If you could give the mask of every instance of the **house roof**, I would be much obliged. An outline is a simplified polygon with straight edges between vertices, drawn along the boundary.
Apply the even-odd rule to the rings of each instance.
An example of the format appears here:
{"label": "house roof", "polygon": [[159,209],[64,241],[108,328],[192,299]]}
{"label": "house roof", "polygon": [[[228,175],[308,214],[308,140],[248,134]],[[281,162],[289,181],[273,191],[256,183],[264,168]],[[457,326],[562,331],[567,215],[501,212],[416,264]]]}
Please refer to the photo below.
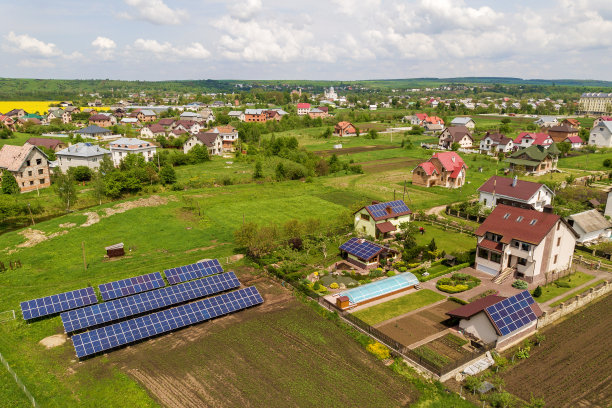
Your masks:
{"label": "house roof", "polygon": [[221,126],[218,126],[214,128],[219,132],[217,133],[225,134],[232,133],[236,132],[236,130],[233,126],[229,125],[225,125]]}
{"label": "house roof", "polygon": [[376,229],[377,229],[382,233],[384,234],[385,233],[391,232],[396,230],[396,228],[391,222],[387,221],[385,222],[376,224]]}
{"label": "house roof", "polygon": [[460,141],[466,136],[473,140],[472,136],[468,128],[464,126],[450,126],[445,129],[444,132],[448,131],[449,134],[451,139],[455,142],[459,142]]}
{"label": "house roof", "polygon": [[612,121],[612,116],[603,115],[603,116],[598,117],[598,119],[601,119],[603,121]]}
{"label": "house roof", "polygon": [[91,125],[82,129],[75,131],[75,133],[80,134],[109,134],[112,132],[108,129],[104,128],[97,125]]}
{"label": "house roof", "polygon": [[186,128],[189,128],[198,123],[198,122],[190,120],[176,120],[175,122],[174,120],[174,125],[178,126],[181,125]]}
{"label": "house roof", "polygon": [[501,242],[508,245],[512,239],[535,244],[539,244],[561,217],[555,214],[533,210],[498,204],[495,208],[475,232],[476,236],[483,236],[485,233],[490,232],[502,236]]}
{"label": "house roof", "polygon": [[146,127],[147,128],[153,133],[165,133],[165,128],[162,126],[158,124],[153,124]]}
{"label": "house roof", "polygon": [[297,106],[298,109],[308,109],[310,108],[310,104],[308,103],[298,103]]}
{"label": "house roof", "polygon": [[397,200],[388,202],[380,203],[376,203],[368,206],[362,207],[359,211],[365,208],[373,219],[376,221],[384,220],[390,218],[411,214],[412,212],[406,205],[403,200]]}
{"label": "house roof", "polygon": [[510,155],[508,159],[520,159],[520,156],[525,155],[530,159],[524,159],[524,160],[540,162],[544,160],[549,156],[553,156],[558,154],[558,149],[554,148],[553,150],[554,145],[551,145],[550,149],[552,150],[547,149],[543,146],[539,145],[532,145],[528,147],[517,151]]}
{"label": "house roof", "polygon": [[152,143],[138,139],[134,138],[120,138],[120,139],[110,142],[109,145],[112,148],[126,148],[135,149],[145,147],[155,147]]}
{"label": "house roof", "polygon": [[427,122],[434,124],[444,124],[444,120],[439,117],[435,116],[431,116],[427,118],[426,121]]}
{"label": "house roof", "polygon": [[57,139],[52,139],[40,138],[32,137],[34,138],[30,138],[25,142],[32,145],[37,146],[43,146],[50,149],[54,149],[59,145],[65,143]]}
{"label": "house roof", "polygon": [[353,126],[352,123],[346,121],[342,121],[338,123],[337,122],[336,127],[342,128],[340,129],[345,129],[349,127],[349,126]]}
{"label": "house roof", "polygon": [[110,117],[108,115],[100,114],[96,114],[89,117],[89,121],[106,121],[110,120]]}
{"label": "house roof", "polygon": [[128,117],[124,117],[126,118],[122,118],[121,121],[123,123],[138,123],[138,119],[136,118]]}
{"label": "house roof", "polygon": [[139,112],[143,113],[146,116],[156,116],[157,114],[152,110],[146,109],[144,109]]}
{"label": "house roof", "polygon": [[109,154],[110,151],[93,144],[89,143],[77,143],[55,153],[58,156],[71,156],[86,157],[99,156],[105,154]]}
{"label": "house roof", "polygon": [[470,117],[456,117],[451,121],[451,125],[462,125],[464,126],[471,121],[473,121],[474,120]]}
{"label": "house roof", "polygon": [[429,162],[424,162],[419,164],[417,167],[421,167],[425,172],[427,175],[431,175],[435,172],[437,172],[437,170],[434,165],[431,162],[427,161]]}
{"label": "house roof", "polygon": [[158,121],[158,123],[159,125],[164,126],[170,126],[174,123],[174,119],[172,118],[163,118]]}
{"label": "house roof", "polygon": [[611,227],[610,223],[600,212],[595,209],[591,209],[580,213],[570,215],[567,219],[573,221],[575,226],[577,224],[581,229],[587,233],[603,230]]}
{"label": "house roof", "polygon": [[608,130],[608,131],[612,132],[612,121],[602,121],[596,126],[603,126],[607,128]]}
{"label": "house roof", "polygon": [[240,116],[244,113],[241,111],[230,111],[228,114],[228,116]]}
{"label": "house roof", "polygon": [[495,251],[500,252],[504,251],[503,250],[503,244],[499,242],[492,241],[487,239],[483,239],[478,244],[478,246],[486,249]]}
{"label": "house roof", "polygon": [[541,121],[547,123],[553,123],[558,121],[556,117],[552,116],[540,116],[537,121]]}
{"label": "house roof", "polygon": [[448,315],[452,317],[469,318],[484,310],[484,309],[501,301],[505,299],[505,297],[494,295],[490,295],[483,298],[478,299],[472,302],[450,311],[446,313]]}
{"label": "house roof", "polygon": [[528,201],[542,187],[547,190],[552,194],[552,192],[546,185],[539,183],[517,179],[515,184],[513,187],[513,179],[499,176],[492,176],[482,185],[478,189],[479,192],[495,193],[495,194],[513,198],[523,201]]}
{"label": "house roof", "polygon": [[549,128],[549,131],[567,133],[577,133],[578,129],[572,127],[567,125],[556,125],[558,126],[553,126]]}
{"label": "house roof", "polygon": [[[26,158],[28,156],[32,149],[36,149],[40,151],[37,147],[26,143],[22,146],[4,145],[0,151],[0,168],[6,169],[10,171],[18,171],[21,166]],[[42,151],[40,152],[44,155]]]}
{"label": "house roof", "polygon": [[579,137],[581,136],[569,136],[564,140],[566,141],[573,144],[578,143],[582,144],[583,142],[583,140]]}
{"label": "house roof", "polygon": [[187,111],[180,114],[181,117],[197,117],[201,116],[199,114],[194,112]]}
{"label": "house roof", "polygon": [[494,142],[500,145],[506,145],[512,141],[512,139],[502,134],[496,133],[491,134],[487,133],[483,139],[487,139],[488,138],[492,140]]}
{"label": "house roof", "polygon": [[520,144],[523,139],[534,139],[532,145],[542,145],[549,144],[553,143],[552,137],[548,134],[544,133],[521,132],[514,141],[515,144]]}
{"label": "house roof", "polygon": [[567,118],[562,122],[566,122],[569,123],[573,126],[580,126],[580,122],[576,119],[571,118]]}
{"label": "house roof", "polygon": [[416,116],[419,120],[424,121],[428,118],[428,115],[425,113],[417,113],[413,116]]}
{"label": "house roof", "polygon": [[439,160],[446,171],[451,171],[460,170],[464,166],[467,168],[462,158],[455,152],[437,152],[432,155],[432,159],[436,158]]}
{"label": "house roof", "polygon": [[219,133],[209,132],[200,132],[193,136],[195,137],[199,140],[205,145],[209,147],[213,147],[214,145],[214,141],[219,137]]}
{"label": "house roof", "polygon": [[[323,113],[323,111],[321,109],[317,108],[313,108],[309,111],[312,113]],[[274,110],[273,112],[275,112]]]}
{"label": "house roof", "polygon": [[265,110],[263,109],[245,109],[245,115],[259,115],[264,114]]}

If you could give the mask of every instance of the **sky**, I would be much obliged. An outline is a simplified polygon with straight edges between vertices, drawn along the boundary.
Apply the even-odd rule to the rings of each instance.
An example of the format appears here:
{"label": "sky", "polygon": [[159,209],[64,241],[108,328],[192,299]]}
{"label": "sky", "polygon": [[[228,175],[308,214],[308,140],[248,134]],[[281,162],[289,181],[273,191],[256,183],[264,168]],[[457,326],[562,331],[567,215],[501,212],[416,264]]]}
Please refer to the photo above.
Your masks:
{"label": "sky", "polygon": [[3,22],[0,26],[0,77],[82,79],[168,80],[193,79],[289,79],[354,80],[428,77],[501,76],[534,79],[595,79],[612,81],[612,0],[507,0],[499,1],[437,0],[304,0],[110,0],[91,2],[60,0],[50,1],[29,0],[3,3]]}

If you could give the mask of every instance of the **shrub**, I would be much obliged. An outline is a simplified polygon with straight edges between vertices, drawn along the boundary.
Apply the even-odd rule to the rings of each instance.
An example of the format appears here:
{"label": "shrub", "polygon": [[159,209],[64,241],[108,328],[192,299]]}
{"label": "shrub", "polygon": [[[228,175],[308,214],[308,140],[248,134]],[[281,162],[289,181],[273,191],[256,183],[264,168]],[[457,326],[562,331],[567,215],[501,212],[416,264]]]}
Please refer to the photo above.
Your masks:
{"label": "shrub", "polygon": [[383,359],[388,359],[390,356],[390,352],[388,348],[382,344],[378,342],[374,342],[376,343],[370,343],[366,348],[369,352],[378,358],[382,360]]}
{"label": "shrub", "polygon": [[76,181],[87,181],[91,180],[92,176],[92,172],[90,168],[86,166],[78,166],[70,168],[68,172],[72,174],[72,175]]}
{"label": "shrub", "polygon": [[518,351],[516,353],[516,357],[519,359],[528,359],[530,356],[529,351],[530,353],[530,347],[519,347]]}
{"label": "shrub", "polygon": [[557,287],[562,288],[571,288],[571,286],[568,282],[560,281],[556,281],[555,284]]}
{"label": "shrub", "polygon": [[537,286],[533,293],[533,296],[536,297],[536,298],[541,296],[542,294],[542,290],[540,286]]}
{"label": "shrub", "polygon": [[612,160],[611,160],[608,158],[603,161],[603,166],[606,167],[612,167]]}
{"label": "shrub", "polygon": [[463,386],[466,389],[470,392],[475,392],[482,385],[483,381],[478,377],[472,376],[467,376],[469,377],[465,378]]}
{"label": "shrub", "polygon": [[395,276],[397,274],[393,271],[389,271],[385,274],[389,277]]}
{"label": "shrub", "polygon": [[317,291],[320,290],[321,285],[320,284],[317,280],[313,285],[313,290]]}
{"label": "shrub", "polygon": [[460,284],[455,286],[449,285],[444,285],[437,284],[436,287],[440,290],[449,293],[458,293],[469,289],[470,288],[466,285]]}
{"label": "shrub", "polygon": [[335,282],[334,282],[330,284],[329,287],[331,289],[337,289],[339,288],[339,284]]}
{"label": "shrub", "polygon": [[452,301],[459,304],[464,305],[468,304],[469,302],[466,301],[456,297],[449,297],[448,300]]}
{"label": "shrub", "polygon": [[512,287],[516,288],[517,289],[527,289],[528,285],[529,284],[525,281],[521,280],[516,280],[512,283]]}

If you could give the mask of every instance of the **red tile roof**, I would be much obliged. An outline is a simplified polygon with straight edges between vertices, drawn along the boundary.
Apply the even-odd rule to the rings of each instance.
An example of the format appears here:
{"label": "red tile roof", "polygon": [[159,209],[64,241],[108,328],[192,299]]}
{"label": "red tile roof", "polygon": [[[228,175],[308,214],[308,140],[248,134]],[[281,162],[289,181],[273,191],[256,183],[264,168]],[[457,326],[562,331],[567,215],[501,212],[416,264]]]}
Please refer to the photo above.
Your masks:
{"label": "red tile roof", "polygon": [[492,241],[487,239],[483,239],[478,245],[480,247],[490,250],[501,252],[503,251],[503,244],[498,242]]}
{"label": "red tile roof", "polygon": [[158,124],[162,126],[170,126],[174,123],[174,119],[170,118],[163,118],[159,120]]}
{"label": "red tile roof", "polygon": [[517,179],[515,187],[512,184],[514,179],[498,176],[492,176],[482,185],[478,189],[479,192],[493,193],[518,199],[524,201],[528,200],[544,185],[539,183]]}
{"label": "red tile roof", "polygon": [[435,116],[431,116],[426,119],[426,122],[434,124],[439,124],[443,125],[444,124],[444,120],[439,117]]}
{"label": "red tile roof", "polygon": [[376,227],[382,234],[397,230],[396,229],[396,228],[391,222],[387,221],[385,222],[376,224]]}
{"label": "red tile roof", "polygon": [[298,109],[308,109],[310,108],[310,104],[308,103],[298,103],[297,106]]}
{"label": "red tile roof", "polygon": [[497,133],[493,133],[491,134],[487,132],[487,133],[483,139],[489,138],[493,141],[499,144],[504,145],[508,144],[512,139],[502,134]]}
{"label": "red tile roof", "polygon": [[419,120],[423,121],[427,120],[428,116],[426,113],[416,113],[415,115]]}
{"label": "red tile roof", "polygon": [[89,121],[109,121],[110,119],[111,118],[106,115],[101,114],[97,114],[89,117]]}
{"label": "red tile roof", "polygon": [[483,236],[488,232],[494,233],[502,236],[501,243],[508,244],[513,239],[538,245],[561,218],[560,216],[550,213],[498,204],[492,212],[480,226],[474,234],[478,236]]}
{"label": "red tile roof", "polygon": [[63,144],[65,143],[59,140],[55,139],[38,138],[34,137],[29,139],[25,142],[31,144],[29,145],[39,146],[43,146],[50,149],[54,150],[58,145]]}
{"label": "red tile roof", "polygon": [[583,141],[580,136],[568,136],[565,140],[570,142],[571,143],[583,143]]}
{"label": "red tile roof", "polygon": [[612,116],[611,116],[603,115],[605,116],[601,116],[597,118],[600,119],[604,121],[612,121]]}
{"label": "red tile roof", "polygon": [[423,168],[423,169],[427,175],[431,175],[435,172],[437,172],[437,171],[434,165],[430,162],[422,162],[424,163],[420,163],[417,167],[419,167]]}
{"label": "red tile roof", "polygon": [[148,126],[147,126],[150,131],[155,134],[156,133],[165,133],[165,129],[162,125],[158,124],[153,124]]}
{"label": "red tile roof", "polygon": [[458,169],[460,170],[463,166],[467,167],[462,158],[455,152],[437,152],[432,155],[432,158],[436,158],[439,160],[446,171],[455,171]]}
{"label": "red tile roof", "polygon": [[541,133],[521,132],[514,141],[515,144],[520,144],[524,138],[530,138],[534,140],[533,145],[540,145],[551,144],[553,141],[550,135],[546,133]]}
{"label": "red tile roof", "polygon": [[505,299],[505,297],[494,295],[489,295],[462,306],[456,309],[454,309],[446,313],[448,315],[454,317],[464,318],[468,318],[473,316],[482,311],[488,307],[497,303]]}

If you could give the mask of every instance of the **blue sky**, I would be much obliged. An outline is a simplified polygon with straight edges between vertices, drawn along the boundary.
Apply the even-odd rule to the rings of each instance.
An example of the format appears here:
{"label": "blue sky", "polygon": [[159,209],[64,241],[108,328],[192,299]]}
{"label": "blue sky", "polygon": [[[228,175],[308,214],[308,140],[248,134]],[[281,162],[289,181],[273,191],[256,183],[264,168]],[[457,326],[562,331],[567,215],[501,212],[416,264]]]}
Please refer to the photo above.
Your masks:
{"label": "blue sky", "polygon": [[4,20],[0,30],[0,77],[141,79],[146,80],[185,79],[319,79],[339,80],[426,77],[481,76],[509,76],[527,78],[568,78],[612,80],[612,0],[487,1],[447,0],[312,0],[299,2],[276,0],[189,1],[185,0],[107,0],[100,2],[57,0],[53,2],[35,0],[3,4]]}

